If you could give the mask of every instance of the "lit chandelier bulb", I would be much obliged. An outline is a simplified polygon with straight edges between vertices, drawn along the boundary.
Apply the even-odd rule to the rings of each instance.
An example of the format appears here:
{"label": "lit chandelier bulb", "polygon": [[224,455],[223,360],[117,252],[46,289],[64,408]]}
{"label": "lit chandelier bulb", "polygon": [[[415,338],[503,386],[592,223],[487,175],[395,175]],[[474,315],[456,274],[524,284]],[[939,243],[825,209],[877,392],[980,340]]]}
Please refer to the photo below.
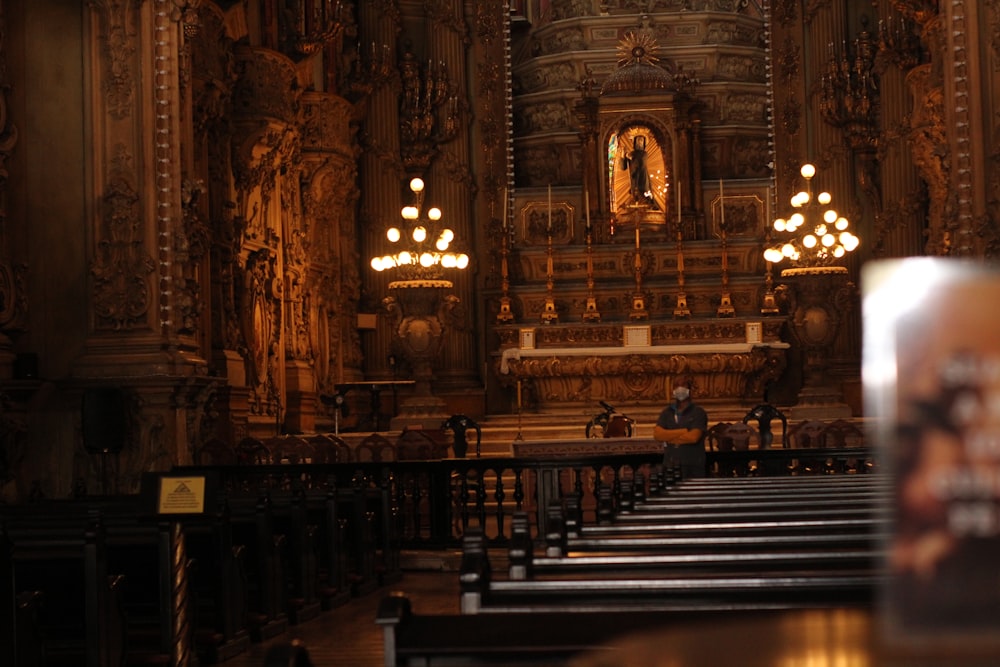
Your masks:
{"label": "lit chandelier bulb", "polygon": [[430,220],[435,221],[440,220],[442,213],[440,209],[436,207],[433,207],[428,210],[427,215]]}
{"label": "lit chandelier bulb", "polygon": [[413,240],[418,243],[421,243],[426,240],[427,235],[427,231],[425,227],[421,226],[418,226],[413,229],[412,236]]}
{"label": "lit chandelier bulb", "polygon": [[776,248],[772,247],[765,250],[764,255],[765,260],[772,263],[777,263],[781,261],[784,257],[781,251]]}
{"label": "lit chandelier bulb", "polygon": [[458,269],[465,269],[469,265],[470,259],[468,255],[464,253],[458,255],[456,265]]}
{"label": "lit chandelier bulb", "polygon": [[387,238],[390,242],[395,243],[399,241],[401,237],[401,233],[399,229],[395,227],[392,227],[387,230],[386,234]]}

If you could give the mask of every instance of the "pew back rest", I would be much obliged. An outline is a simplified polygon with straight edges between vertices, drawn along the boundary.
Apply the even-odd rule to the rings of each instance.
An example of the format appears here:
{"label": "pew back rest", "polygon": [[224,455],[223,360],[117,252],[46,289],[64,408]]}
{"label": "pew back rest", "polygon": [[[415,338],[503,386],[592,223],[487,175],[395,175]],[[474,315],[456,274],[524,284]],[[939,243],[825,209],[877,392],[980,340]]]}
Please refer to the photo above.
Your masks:
{"label": "pew back rest", "polygon": [[264,465],[272,463],[270,452],[264,442],[256,438],[248,436],[242,439],[236,446],[236,453],[237,463],[241,465]]}
{"label": "pew back rest", "polygon": [[281,464],[305,464],[314,462],[314,447],[310,441],[298,436],[277,436],[266,440],[265,445],[269,452],[272,463]]}
{"label": "pew back rest", "polygon": [[397,460],[403,461],[412,460],[427,460],[445,458],[448,454],[448,444],[437,439],[431,434],[422,429],[404,429],[397,440],[396,445],[396,452]]}
{"label": "pew back rest", "polygon": [[314,462],[319,463],[343,463],[353,461],[352,449],[348,443],[338,436],[329,434],[316,434],[307,438],[313,448]]}
{"label": "pew back rest", "polygon": [[708,444],[709,449],[713,451],[732,451],[732,442],[725,437],[725,430],[733,424],[726,422],[719,422],[709,428],[706,433],[705,440]]}
{"label": "pew back rest", "polygon": [[377,433],[372,433],[361,441],[357,446],[355,450],[355,460],[361,462],[377,462],[392,461],[396,460],[396,451],[392,442],[385,437]]}
{"label": "pew back rest", "polygon": [[801,449],[806,448],[821,448],[829,446],[827,434],[828,429],[828,425],[822,421],[814,420],[807,420],[797,424],[790,430],[789,435],[790,444],[791,448]]}
{"label": "pew back rest", "polygon": [[747,424],[739,423],[734,423],[727,426],[722,434],[722,438],[726,441],[733,451],[745,451],[749,449],[751,441],[756,435],[756,430]]}

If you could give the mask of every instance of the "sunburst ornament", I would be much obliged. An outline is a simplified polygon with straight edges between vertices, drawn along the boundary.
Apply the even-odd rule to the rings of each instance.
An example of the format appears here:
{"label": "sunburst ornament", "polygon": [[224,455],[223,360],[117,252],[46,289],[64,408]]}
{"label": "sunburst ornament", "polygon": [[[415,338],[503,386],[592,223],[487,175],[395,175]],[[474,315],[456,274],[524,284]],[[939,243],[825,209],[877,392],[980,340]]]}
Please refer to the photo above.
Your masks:
{"label": "sunburst ornament", "polygon": [[633,31],[625,34],[618,46],[618,64],[620,68],[630,64],[641,64],[654,65],[660,60],[656,55],[659,48],[657,41],[648,31],[637,32]]}

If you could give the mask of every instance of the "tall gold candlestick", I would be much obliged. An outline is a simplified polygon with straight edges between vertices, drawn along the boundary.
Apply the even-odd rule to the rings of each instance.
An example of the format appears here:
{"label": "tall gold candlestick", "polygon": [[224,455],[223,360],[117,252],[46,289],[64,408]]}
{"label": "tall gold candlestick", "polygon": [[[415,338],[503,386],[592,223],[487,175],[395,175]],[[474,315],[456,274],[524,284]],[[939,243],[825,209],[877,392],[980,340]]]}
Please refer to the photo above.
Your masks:
{"label": "tall gold candlestick", "polygon": [[678,217],[676,225],[677,258],[678,278],[678,292],[676,306],[673,313],[675,318],[685,318],[690,317],[691,313],[688,307],[685,288],[683,238],[682,223],[682,219],[680,213],[682,209],[680,191],[678,191]]}
{"label": "tall gold candlestick", "polygon": [[554,272],[553,261],[553,242],[551,224],[551,200],[549,206],[549,227],[547,235],[546,268],[546,272],[547,280],[546,285],[547,289],[546,298],[541,315],[541,320],[543,324],[549,324],[558,322],[558,314],[554,300],[554,280],[553,276]]}
{"label": "tall gold candlestick", "polygon": [[632,211],[635,222],[635,253],[633,263],[634,268],[635,288],[632,297],[632,307],[629,316],[631,320],[641,320],[648,319],[648,312],[645,307],[645,301],[642,289],[642,266],[640,232],[640,224],[648,207],[647,203],[633,206]]}
{"label": "tall gold candlestick", "polygon": [[551,236],[552,230],[552,200],[551,183],[548,187],[548,212],[547,231]]}
{"label": "tall gold candlestick", "polygon": [[720,304],[717,310],[717,317],[733,317],[735,314],[735,310],[732,304],[729,288],[728,265],[727,232],[725,220],[724,192],[722,178],[719,182],[720,196],[720,226],[719,224],[721,242],[722,292],[720,300]]}
{"label": "tall gold candlestick", "polygon": [[585,233],[587,260],[587,284],[588,294],[583,315],[583,321],[588,322],[600,322],[601,316],[597,306],[594,291],[593,248],[593,232],[590,220],[589,201],[589,191],[585,189],[584,193],[585,197],[586,222]]}

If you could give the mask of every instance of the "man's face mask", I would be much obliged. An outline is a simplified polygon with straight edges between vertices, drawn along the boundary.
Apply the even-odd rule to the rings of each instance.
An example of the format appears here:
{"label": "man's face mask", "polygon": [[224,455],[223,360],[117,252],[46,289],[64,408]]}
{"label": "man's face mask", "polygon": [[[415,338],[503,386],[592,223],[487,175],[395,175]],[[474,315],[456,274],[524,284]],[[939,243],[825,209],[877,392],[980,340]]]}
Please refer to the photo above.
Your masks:
{"label": "man's face mask", "polygon": [[673,397],[678,401],[684,401],[688,399],[690,395],[690,390],[685,387],[678,387],[673,390]]}

